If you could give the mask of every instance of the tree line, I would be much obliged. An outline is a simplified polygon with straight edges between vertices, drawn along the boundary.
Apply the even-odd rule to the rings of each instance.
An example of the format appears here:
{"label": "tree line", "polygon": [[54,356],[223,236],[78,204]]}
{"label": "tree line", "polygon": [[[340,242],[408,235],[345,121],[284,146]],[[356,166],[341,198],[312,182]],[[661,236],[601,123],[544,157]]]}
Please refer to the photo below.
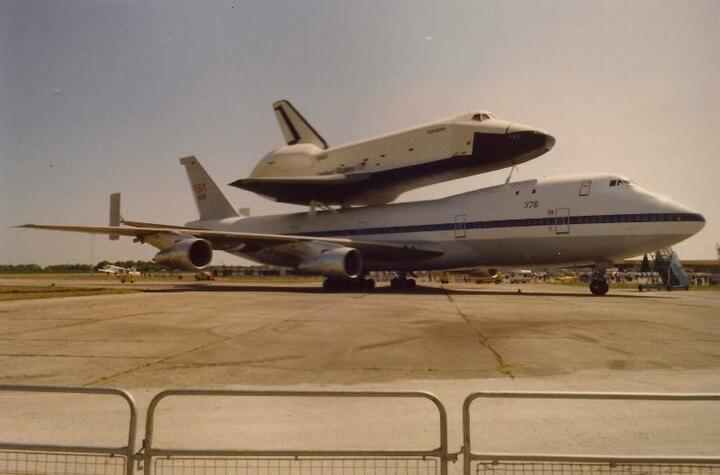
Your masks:
{"label": "tree line", "polygon": [[[14,265],[0,264],[0,274],[27,273],[89,273],[92,267],[88,264],[63,264],[49,265],[44,267],[36,264],[20,264]],[[167,270],[155,262],[149,261],[118,261],[112,262],[104,260],[99,262],[94,267],[95,271],[108,265],[114,265],[127,268],[134,267],[140,272],[144,273],[163,272]]]}

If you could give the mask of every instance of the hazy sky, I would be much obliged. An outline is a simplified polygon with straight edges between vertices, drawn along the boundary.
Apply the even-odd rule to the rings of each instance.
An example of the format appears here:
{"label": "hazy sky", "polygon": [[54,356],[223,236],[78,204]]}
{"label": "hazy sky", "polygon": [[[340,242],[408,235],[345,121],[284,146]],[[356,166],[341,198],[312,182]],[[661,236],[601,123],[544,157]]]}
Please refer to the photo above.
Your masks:
{"label": "hazy sky", "polygon": [[[516,179],[584,172],[617,172],[699,211],[708,219],[705,230],[676,248],[683,258],[715,258],[714,244],[720,241],[720,1],[430,1],[256,1],[0,1],[0,263],[39,263],[90,262],[90,236],[7,228],[22,223],[106,224],[109,192],[122,191],[125,218],[181,225],[197,215],[179,157],[196,154],[236,206],[250,206],[254,215],[302,209],[273,202],[224,184],[247,175],[260,157],[283,142],[270,103],[286,97],[309,119],[332,146],[479,108],[489,109],[501,118],[536,125],[557,136],[553,151],[521,166]],[[401,201],[435,198],[503,182],[507,174],[505,170],[419,189],[401,196]],[[94,259],[150,259],[157,250],[123,239],[112,242],[101,236],[94,238]],[[238,261],[224,253],[218,253],[214,263]]]}

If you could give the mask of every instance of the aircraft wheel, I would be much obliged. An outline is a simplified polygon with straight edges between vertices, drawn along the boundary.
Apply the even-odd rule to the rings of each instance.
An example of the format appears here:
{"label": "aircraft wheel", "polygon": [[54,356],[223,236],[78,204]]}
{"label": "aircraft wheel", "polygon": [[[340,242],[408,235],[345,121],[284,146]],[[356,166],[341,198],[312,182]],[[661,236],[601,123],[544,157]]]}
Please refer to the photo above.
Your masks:
{"label": "aircraft wheel", "polygon": [[333,279],[325,279],[323,282],[323,289],[327,291],[333,292],[339,290],[339,283],[337,280]]}
{"label": "aircraft wheel", "polygon": [[603,280],[595,280],[591,282],[589,287],[592,294],[598,296],[604,295],[608,292],[609,288],[607,281]]}
{"label": "aircraft wheel", "polygon": [[391,288],[398,290],[405,290],[415,288],[415,279],[403,279],[395,278],[391,280]]}
{"label": "aircraft wheel", "polygon": [[363,290],[372,290],[375,288],[375,284],[376,284],[374,279],[365,279],[360,282],[360,288]]}

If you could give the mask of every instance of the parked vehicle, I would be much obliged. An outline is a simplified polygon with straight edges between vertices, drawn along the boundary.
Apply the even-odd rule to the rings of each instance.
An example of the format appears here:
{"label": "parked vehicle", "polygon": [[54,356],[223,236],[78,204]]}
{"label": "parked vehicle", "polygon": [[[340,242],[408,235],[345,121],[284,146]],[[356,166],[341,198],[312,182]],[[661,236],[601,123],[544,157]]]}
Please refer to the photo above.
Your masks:
{"label": "parked vehicle", "polygon": [[500,273],[494,274],[496,275],[477,276],[475,280],[476,284],[485,284],[490,283],[501,284],[503,281],[503,275]]}
{"label": "parked vehicle", "polygon": [[509,279],[510,283],[530,283],[533,279],[533,274],[531,270],[512,270],[509,275]]}
{"label": "parked vehicle", "polygon": [[207,271],[203,271],[201,272],[197,272],[195,275],[195,280],[200,281],[210,281],[215,280],[215,277],[211,272]]}

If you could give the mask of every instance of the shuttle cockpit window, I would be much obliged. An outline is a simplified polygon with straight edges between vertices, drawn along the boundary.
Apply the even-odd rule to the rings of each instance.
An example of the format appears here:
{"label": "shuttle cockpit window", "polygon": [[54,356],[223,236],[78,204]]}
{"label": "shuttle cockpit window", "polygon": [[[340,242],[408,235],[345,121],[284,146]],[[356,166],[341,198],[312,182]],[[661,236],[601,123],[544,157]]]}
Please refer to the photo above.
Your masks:
{"label": "shuttle cockpit window", "polygon": [[473,115],[472,120],[481,122],[482,121],[487,120],[493,117],[491,114],[485,113],[479,113]]}
{"label": "shuttle cockpit window", "polygon": [[634,183],[630,181],[625,179],[614,179],[610,181],[609,186],[612,187],[624,185],[630,185]]}

